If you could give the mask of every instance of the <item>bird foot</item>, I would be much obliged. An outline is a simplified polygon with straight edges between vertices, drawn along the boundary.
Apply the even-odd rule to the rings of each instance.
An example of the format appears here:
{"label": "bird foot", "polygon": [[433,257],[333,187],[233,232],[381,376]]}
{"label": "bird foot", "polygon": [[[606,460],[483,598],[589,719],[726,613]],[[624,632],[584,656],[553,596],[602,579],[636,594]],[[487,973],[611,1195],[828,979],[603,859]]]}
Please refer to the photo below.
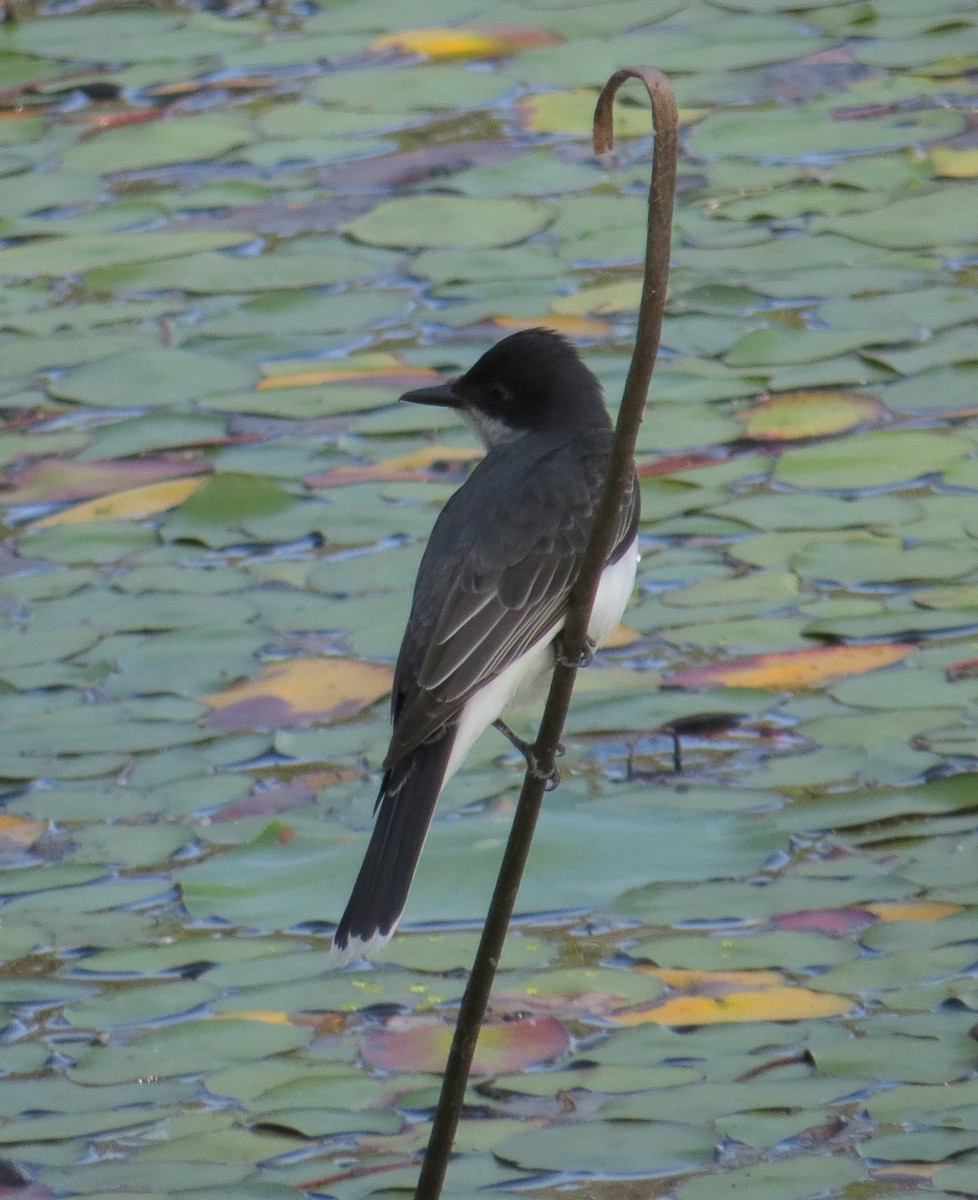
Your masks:
{"label": "bird foot", "polygon": [[[543,779],[546,783],[546,791],[552,791],[557,787],[560,781],[560,775],[556,765],[549,771],[540,770],[533,746],[530,742],[520,738],[503,720],[499,719],[493,724],[524,757],[531,775],[537,779]],[[563,744],[559,743],[555,750],[555,757],[563,757],[566,752]]]}
{"label": "bird foot", "polygon": [[557,661],[562,665],[579,669],[590,666],[593,661],[596,648],[596,644],[591,638],[587,638],[584,647],[579,656],[575,657],[567,655],[564,650],[563,643],[558,639],[556,654]]}

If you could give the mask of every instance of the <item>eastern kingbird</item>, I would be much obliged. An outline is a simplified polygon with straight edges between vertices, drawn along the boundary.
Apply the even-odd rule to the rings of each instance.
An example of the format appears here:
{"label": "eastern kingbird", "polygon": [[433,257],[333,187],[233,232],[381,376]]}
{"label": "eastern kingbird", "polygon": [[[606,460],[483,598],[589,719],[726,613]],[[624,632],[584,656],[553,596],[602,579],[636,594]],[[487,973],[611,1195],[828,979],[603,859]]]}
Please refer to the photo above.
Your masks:
{"label": "eastern kingbird", "polygon": [[[436,519],[419,569],[410,616],[396,665],[392,698],[393,731],[375,809],[376,823],[348,904],[333,938],[333,961],[342,963],[387,943],[401,915],[441,789],[460,766],[479,735],[499,718],[516,694],[553,669],[558,638],[601,495],[613,433],[599,382],[567,341],[551,330],[536,328],[505,337],[456,380],[407,392],[401,400],[455,408],[474,428],[489,451]],[[614,547],[602,575],[588,630],[590,640],[599,647],[617,626],[635,583],[640,500],[636,479],[620,517]]]}

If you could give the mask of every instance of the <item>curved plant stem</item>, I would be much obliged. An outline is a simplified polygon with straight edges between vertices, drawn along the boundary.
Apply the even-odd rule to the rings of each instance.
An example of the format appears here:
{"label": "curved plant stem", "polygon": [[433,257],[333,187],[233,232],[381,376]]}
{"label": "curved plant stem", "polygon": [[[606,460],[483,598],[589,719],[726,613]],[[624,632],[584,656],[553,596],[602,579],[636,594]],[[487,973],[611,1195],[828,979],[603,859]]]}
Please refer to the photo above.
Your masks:
{"label": "curved plant stem", "polygon": [[428,1145],[414,1200],[439,1200],[456,1131],[475,1047],[541,806],[547,773],[553,769],[578,667],[587,655],[587,628],[603,565],[609,556],[622,507],[632,483],[633,456],[658,347],[665,300],[676,171],[678,124],[675,100],[666,78],[654,67],[639,66],[620,69],[609,80],[599,96],[594,123],[594,149],[600,154],[613,148],[613,100],[618,89],[629,77],[642,80],[651,99],[655,137],[649,204],[646,255],[636,340],[617,423],[604,490],[580,573],[571,594],[567,619],[561,637],[562,647],[533,753],[537,769],[527,771],[473,968],[461,1003]]}

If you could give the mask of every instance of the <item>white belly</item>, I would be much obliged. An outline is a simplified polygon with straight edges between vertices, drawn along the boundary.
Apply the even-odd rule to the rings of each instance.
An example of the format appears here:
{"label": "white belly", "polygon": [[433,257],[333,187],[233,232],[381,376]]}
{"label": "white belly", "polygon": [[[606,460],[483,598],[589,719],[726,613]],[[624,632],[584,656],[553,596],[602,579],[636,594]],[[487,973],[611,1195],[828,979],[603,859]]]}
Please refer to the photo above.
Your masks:
{"label": "white belly", "polygon": [[[532,689],[535,682],[553,669],[552,643],[563,624],[562,620],[540,638],[529,651],[471,697],[463,708],[443,784],[453,776],[482,732],[498,719],[518,694]],[[597,647],[602,646],[619,623],[634,587],[638,561],[637,538],[619,561],[604,570],[596,595],[587,634]]]}
{"label": "white belly", "polygon": [[588,634],[597,647],[601,647],[609,638],[620,622],[634,588],[639,558],[636,539],[623,556],[613,565],[605,568],[598,588],[589,623]]}

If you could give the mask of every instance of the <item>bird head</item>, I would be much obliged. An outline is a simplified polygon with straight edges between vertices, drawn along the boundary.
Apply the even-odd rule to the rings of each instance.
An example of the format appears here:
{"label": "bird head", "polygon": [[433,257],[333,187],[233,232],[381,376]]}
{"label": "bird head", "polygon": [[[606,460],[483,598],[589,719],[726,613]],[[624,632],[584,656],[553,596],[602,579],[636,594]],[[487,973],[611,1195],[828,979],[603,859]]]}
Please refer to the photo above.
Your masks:
{"label": "bird head", "polygon": [[599,382],[579,357],[577,350],[557,332],[542,328],[533,328],[512,334],[495,344],[464,374],[445,383],[410,391],[400,397],[404,401],[455,408],[469,421],[489,449],[534,431],[554,432],[609,423]]}

